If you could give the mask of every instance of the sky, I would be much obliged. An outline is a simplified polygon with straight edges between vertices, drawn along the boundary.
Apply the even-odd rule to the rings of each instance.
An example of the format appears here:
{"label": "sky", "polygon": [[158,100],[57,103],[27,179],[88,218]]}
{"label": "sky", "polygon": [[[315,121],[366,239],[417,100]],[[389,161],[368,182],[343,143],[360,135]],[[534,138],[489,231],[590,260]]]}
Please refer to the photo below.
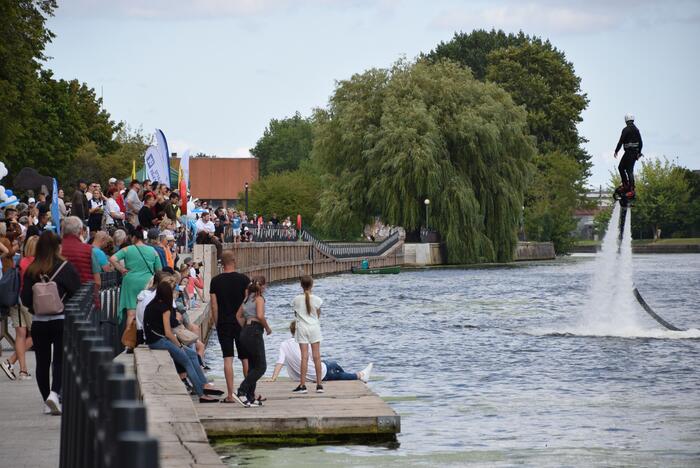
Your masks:
{"label": "sky", "polygon": [[700,90],[697,84],[700,73],[700,1],[602,0],[467,1],[441,0],[62,0],[47,26],[57,35],[46,51],[52,58],[46,63],[60,79],[76,78],[95,88],[113,119],[150,132],[160,127],[168,138],[171,151],[236,156],[247,156],[271,119],[292,116],[296,111],[308,116],[314,108],[326,106],[337,82],[374,67],[387,67],[402,57],[411,59],[452,38],[456,32],[495,28],[548,38],[572,62],[590,102],[578,130],[589,141],[584,145],[592,157],[591,187],[606,186],[617,163],[612,156],[627,113],[633,113],[644,140],[644,154],[648,157],[662,156],[692,169],[700,169],[700,145],[695,143]]}

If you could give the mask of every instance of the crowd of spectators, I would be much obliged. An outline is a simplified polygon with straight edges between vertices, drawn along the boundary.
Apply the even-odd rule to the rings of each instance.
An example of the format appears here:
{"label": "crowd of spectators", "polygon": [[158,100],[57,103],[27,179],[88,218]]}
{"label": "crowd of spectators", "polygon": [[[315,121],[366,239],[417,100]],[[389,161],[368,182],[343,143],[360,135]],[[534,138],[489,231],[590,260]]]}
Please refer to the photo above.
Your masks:
{"label": "crowd of spectators", "polygon": [[[245,211],[221,207],[213,208],[205,201],[191,200],[187,193],[187,212],[183,212],[182,194],[156,182],[132,180],[128,183],[112,178],[105,184],[80,180],[70,199],[66,201],[63,189],[58,190],[56,202],[60,220],[52,219],[51,195],[45,193],[24,197],[23,202],[0,211],[0,280],[13,274],[20,278],[19,303],[10,307],[0,307],[0,313],[7,314],[15,330],[15,352],[7,359],[2,359],[0,366],[10,380],[36,379],[46,414],[61,414],[61,374],[63,323],[63,306],[83,284],[93,282],[97,293],[103,272],[118,271],[122,277],[117,316],[126,329],[122,338],[126,353],[142,342],[154,349],[164,349],[170,353],[183,381],[203,403],[219,400],[212,397],[223,394],[208,384],[205,376],[204,345],[199,338],[199,327],[189,320],[188,311],[204,299],[204,285],[200,267],[188,254],[194,243],[215,245],[220,261],[224,255],[224,243],[252,242],[258,239],[297,239],[297,231],[289,216],[281,220],[274,212],[268,219],[256,213],[249,216]],[[264,349],[259,329],[248,337],[251,358],[250,375],[235,394],[230,381],[226,402],[241,395],[254,407],[256,403],[255,383],[265,371]],[[241,297],[258,297],[242,317],[228,316],[227,320],[239,324],[262,322],[269,331],[260,310],[265,278],[250,282],[246,279]],[[56,284],[57,295],[46,307],[44,298],[38,301],[35,285],[44,283],[47,279]],[[34,348],[37,367],[30,373],[25,352]],[[264,237],[261,232],[277,232],[277,238]],[[219,299],[226,294],[221,289]]]}

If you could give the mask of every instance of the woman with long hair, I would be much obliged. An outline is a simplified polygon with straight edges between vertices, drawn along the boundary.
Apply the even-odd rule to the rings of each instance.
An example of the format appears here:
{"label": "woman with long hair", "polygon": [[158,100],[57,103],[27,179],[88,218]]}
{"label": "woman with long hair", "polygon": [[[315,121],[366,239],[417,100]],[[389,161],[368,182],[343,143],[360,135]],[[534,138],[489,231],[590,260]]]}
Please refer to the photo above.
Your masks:
{"label": "woman with long hair", "polygon": [[292,392],[297,393],[307,393],[306,380],[308,365],[309,346],[310,344],[316,373],[316,393],[324,393],[321,381],[323,376],[320,349],[320,343],[322,339],[320,324],[321,306],[324,300],[312,294],[313,280],[311,276],[303,276],[300,281],[303,293],[295,297],[292,301],[296,322],[295,340],[299,345],[301,353],[301,362],[300,383]]}
{"label": "woman with long hair", "polygon": [[[151,247],[144,243],[144,232],[140,227],[134,229],[131,234],[131,245],[120,250],[108,259],[114,268],[122,273],[123,277],[118,308],[119,322],[123,320],[125,310],[127,314],[126,329],[130,327],[135,318],[135,312],[139,293],[146,288],[156,272],[162,269],[161,261],[157,252]],[[132,352],[131,348],[127,348],[127,352]]]}
{"label": "woman with long hair", "polygon": [[[40,310],[41,314],[35,313],[33,298],[33,285],[46,279],[56,283],[60,301],[65,304],[80,286],[80,277],[75,267],[60,255],[60,238],[51,231],[43,231],[37,243],[34,261],[28,266],[24,278],[21,293],[21,301],[33,315],[32,334],[36,363],[35,375],[40,392],[45,403],[44,412],[56,415],[61,414],[61,405],[59,399],[62,375],[62,345],[64,316],[62,305],[54,311]],[[49,367],[53,369],[50,383]]]}
{"label": "woman with long hair", "polygon": [[[13,368],[14,364],[19,361],[20,369],[18,380],[27,380],[31,379],[31,374],[29,374],[25,357],[26,350],[32,347],[33,343],[30,334],[32,322],[32,317],[25,305],[20,303],[10,308],[9,316],[15,329],[15,351],[9,359],[0,364],[9,378],[13,380],[15,376]],[[19,263],[20,283],[20,291],[23,280],[24,274],[33,261],[39,236],[31,236],[25,241],[23,254]]]}
{"label": "woman with long hair", "polygon": [[257,381],[263,376],[267,368],[263,335],[263,330],[269,335],[272,331],[265,317],[265,300],[263,295],[266,285],[266,280],[264,276],[255,276],[249,286],[247,297],[237,312],[236,317],[242,328],[240,335],[240,340],[248,358],[248,373],[240,385],[235,399],[245,407],[256,406],[262,406],[262,398],[256,399],[255,393]]}
{"label": "woman with long hair", "polygon": [[220,401],[210,395],[223,396],[223,391],[212,389],[200,367],[197,353],[179,342],[173,331],[179,324],[175,316],[175,310],[173,306],[173,292],[175,281],[162,281],[156,289],[156,294],[154,298],[145,309],[143,326],[144,326],[145,341],[151,349],[167,350],[174,361],[185,369],[196,393],[199,397],[199,403],[212,403]]}

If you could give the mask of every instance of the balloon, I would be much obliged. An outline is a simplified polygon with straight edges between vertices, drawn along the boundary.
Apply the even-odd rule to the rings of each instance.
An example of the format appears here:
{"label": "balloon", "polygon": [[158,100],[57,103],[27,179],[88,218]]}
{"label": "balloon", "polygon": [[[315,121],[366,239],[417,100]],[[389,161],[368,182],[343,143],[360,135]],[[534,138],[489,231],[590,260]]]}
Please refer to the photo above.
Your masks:
{"label": "balloon", "polygon": [[6,188],[5,193],[8,197],[12,197],[13,195],[13,191],[9,189],[7,189]]}
{"label": "balloon", "polygon": [[5,201],[5,200],[7,197],[4,186],[0,185],[0,201]]}
{"label": "balloon", "polygon": [[0,208],[4,208],[4,207],[16,205],[20,202],[18,200],[14,195],[13,197],[9,197],[5,202],[1,203],[0,204]]}
{"label": "balloon", "polygon": [[0,161],[0,180],[5,177],[8,173],[8,171],[4,163],[5,162]]}

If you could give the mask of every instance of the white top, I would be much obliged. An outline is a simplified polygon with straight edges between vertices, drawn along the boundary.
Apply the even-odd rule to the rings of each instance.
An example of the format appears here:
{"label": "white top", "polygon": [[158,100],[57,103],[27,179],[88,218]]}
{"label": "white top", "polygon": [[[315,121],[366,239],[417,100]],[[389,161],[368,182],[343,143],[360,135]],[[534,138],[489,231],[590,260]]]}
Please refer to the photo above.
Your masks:
{"label": "white top", "polygon": [[[110,225],[114,224],[114,218],[110,215],[113,213],[121,213],[121,210],[117,202],[112,198],[108,198],[105,204],[105,208],[104,212],[105,214],[106,224]],[[117,218],[122,220],[123,218]]]}
{"label": "white top", "polygon": [[[301,364],[301,352],[298,344],[293,337],[281,342],[278,358],[276,364],[280,364],[286,366],[288,376],[291,380],[296,381],[300,380]],[[316,380],[315,367],[311,353],[309,355],[307,373],[307,380],[312,382]],[[322,360],[322,379],[326,376],[327,370],[326,364]]]}
{"label": "white top", "polygon": [[156,292],[155,290],[150,290],[146,289],[141,291],[137,296],[136,319],[137,329],[142,330],[143,328],[143,324],[145,309],[151,301],[155,298]]}
{"label": "white top", "polygon": [[215,227],[214,223],[210,220],[209,222],[205,222],[201,219],[199,219],[196,223],[196,227],[198,232],[203,231],[211,233],[215,233]]}
{"label": "white top", "polygon": [[320,325],[318,312],[323,303],[323,300],[313,294],[310,295],[310,299],[311,309],[310,313],[307,312],[306,303],[304,294],[299,294],[292,300],[291,304],[296,316],[297,321],[303,322],[308,325]]}
{"label": "white top", "polygon": [[126,197],[126,207],[127,211],[132,213],[137,214],[139,210],[143,207],[143,202],[139,198],[137,192],[133,190],[129,190]]}

